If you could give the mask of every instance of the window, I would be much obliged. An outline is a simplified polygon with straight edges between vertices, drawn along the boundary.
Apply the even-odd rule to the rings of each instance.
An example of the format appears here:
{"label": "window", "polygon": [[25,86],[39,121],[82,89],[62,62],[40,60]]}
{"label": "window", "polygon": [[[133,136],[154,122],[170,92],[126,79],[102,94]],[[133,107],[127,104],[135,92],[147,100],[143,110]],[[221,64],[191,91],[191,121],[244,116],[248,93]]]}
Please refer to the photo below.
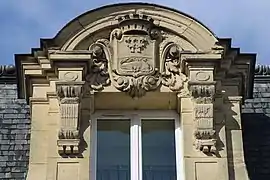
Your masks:
{"label": "window", "polygon": [[92,119],[91,133],[92,141],[91,171],[90,178],[97,180],[183,180],[183,168],[182,143],[180,124],[180,120],[177,114],[173,111],[134,111],[122,113],[103,111],[96,113]]}

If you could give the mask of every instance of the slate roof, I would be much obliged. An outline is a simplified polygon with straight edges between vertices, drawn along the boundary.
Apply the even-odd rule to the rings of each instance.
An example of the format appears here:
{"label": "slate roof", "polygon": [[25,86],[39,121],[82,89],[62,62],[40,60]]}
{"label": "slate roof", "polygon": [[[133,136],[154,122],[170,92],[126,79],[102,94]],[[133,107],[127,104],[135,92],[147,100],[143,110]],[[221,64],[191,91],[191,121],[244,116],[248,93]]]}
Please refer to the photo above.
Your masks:
{"label": "slate roof", "polygon": [[242,125],[244,149],[246,166],[251,180],[270,180],[270,67],[263,65],[257,65],[255,71],[254,86],[253,99],[246,100],[242,110]]}
{"label": "slate roof", "polygon": [[30,137],[30,128],[29,107],[24,99],[17,99],[17,88],[15,72],[15,66],[0,66],[0,179],[19,180],[25,180],[28,168],[29,155],[30,143],[29,145]]}

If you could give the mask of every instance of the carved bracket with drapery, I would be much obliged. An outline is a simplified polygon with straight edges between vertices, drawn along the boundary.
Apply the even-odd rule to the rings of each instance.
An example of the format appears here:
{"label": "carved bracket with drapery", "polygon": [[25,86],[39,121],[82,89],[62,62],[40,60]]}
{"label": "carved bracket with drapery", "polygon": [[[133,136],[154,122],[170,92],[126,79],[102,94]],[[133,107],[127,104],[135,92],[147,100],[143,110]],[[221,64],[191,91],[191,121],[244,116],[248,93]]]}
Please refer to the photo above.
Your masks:
{"label": "carved bracket with drapery", "polygon": [[195,130],[194,131],[195,143],[194,141],[195,148],[205,153],[216,153],[216,142],[217,140],[215,131],[214,118],[214,104],[215,88],[215,84],[214,80],[209,82],[205,81],[206,82],[189,82],[189,87],[194,103],[194,109],[193,113]]}
{"label": "carved bracket with drapery", "polygon": [[72,82],[74,81],[68,82],[65,81],[61,82],[61,81],[56,83],[57,94],[59,98],[60,114],[61,119],[60,121],[60,125],[57,144],[59,148],[59,154],[75,154],[79,153],[80,133],[80,102],[82,91],[82,89],[84,82]]}

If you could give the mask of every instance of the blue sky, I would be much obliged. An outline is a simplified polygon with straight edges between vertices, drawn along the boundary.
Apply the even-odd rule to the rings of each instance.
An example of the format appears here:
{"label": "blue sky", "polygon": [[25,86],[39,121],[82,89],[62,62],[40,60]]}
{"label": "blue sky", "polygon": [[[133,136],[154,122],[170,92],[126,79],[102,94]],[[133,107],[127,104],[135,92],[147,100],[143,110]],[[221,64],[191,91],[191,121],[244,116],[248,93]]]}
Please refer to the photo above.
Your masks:
{"label": "blue sky", "polygon": [[[14,64],[14,53],[29,53],[32,47],[39,47],[39,38],[52,38],[64,25],[77,16],[87,11],[103,5],[124,2],[138,2],[140,1],[114,0],[0,0],[0,21],[1,25],[0,32],[0,64]],[[270,0],[191,0],[149,0],[144,2],[155,3],[175,8],[192,16],[199,20],[207,26],[219,37],[233,38],[233,46],[240,47],[242,52],[246,52],[257,53],[257,63],[270,64]]]}

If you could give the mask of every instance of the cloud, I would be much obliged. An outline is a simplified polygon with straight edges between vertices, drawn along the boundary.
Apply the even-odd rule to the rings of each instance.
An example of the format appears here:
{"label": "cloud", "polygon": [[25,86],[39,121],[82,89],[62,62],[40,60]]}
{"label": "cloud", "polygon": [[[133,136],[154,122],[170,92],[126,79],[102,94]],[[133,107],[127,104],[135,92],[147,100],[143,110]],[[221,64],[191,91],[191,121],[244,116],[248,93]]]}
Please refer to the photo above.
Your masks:
{"label": "cloud", "polygon": [[[28,53],[30,48],[39,46],[39,38],[48,37],[53,37],[64,25],[77,16],[91,9],[107,4],[123,2],[140,2],[135,0],[131,1],[121,0],[57,0],[6,0],[0,0],[0,21],[3,28],[0,29],[0,49],[1,54],[0,59],[0,64],[13,63],[13,54],[18,53]],[[267,20],[270,15],[270,1],[262,0],[253,1],[241,0],[228,0],[224,1],[208,0],[149,0],[144,2],[160,4],[174,8],[191,15],[202,22],[212,30],[219,37],[229,37],[233,39],[233,45],[241,48],[242,52],[254,52],[258,53],[257,62],[270,64],[270,53],[269,49],[270,41],[270,25]]]}

